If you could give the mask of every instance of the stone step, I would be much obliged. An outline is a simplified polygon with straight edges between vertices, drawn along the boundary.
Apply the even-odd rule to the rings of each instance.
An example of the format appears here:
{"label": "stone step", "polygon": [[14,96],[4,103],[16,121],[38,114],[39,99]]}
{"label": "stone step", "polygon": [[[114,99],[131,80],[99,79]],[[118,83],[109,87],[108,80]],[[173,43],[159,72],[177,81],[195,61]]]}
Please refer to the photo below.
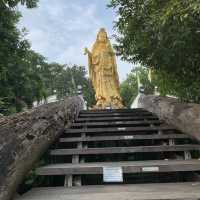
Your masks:
{"label": "stone step", "polygon": [[50,153],[52,155],[92,155],[97,154],[95,155],[102,154],[119,154],[132,153],[136,153],[143,152],[141,153],[160,152],[180,152],[185,151],[200,150],[200,145],[188,144],[184,145],[174,145],[170,146],[166,145],[152,146],[144,146],[124,147],[113,147],[99,148],[95,148],[75,149],[59,149],[51,150]]}
{"label": "stone step", "polygon": [[84,114],[95,113],[123,113],[136,112],[134,113],[139,112],[148,112],[148,111],[142,108],[137,108],[135,109],[109,109],[93,110],[84,110],[80,111],[80,114]]}
{"label": "stone step", "polygon": [[122,113],[124,112],[120,113],[108,113],[110,112],[106,113],[85,113],[79,114],[78,118],[79,116],[79,118],[90,117],[103,117],[110,116],[114,117],[119,116],[145,116],[143,117],[148,116],[155,116],[151,113],[146,111],[142,112],[134,112]]}
{"label": "stone step", "polygon": [[130,125],[134,126],[151,125],[151,124],[155,125],[159,125],[163,123],[163,121],[159,120],[145,120],[147,121],[142,120],[140,121],[120,121],[104,122],[76,122],[72,124],[71,128],[82,127],[88,127],[86,128],[93,127],[103,127],[107,126],[105,127],[116,126],[114,127],[123,126],[130,126]]}
{"label": "stone step", "polygon": [[80,137],[74,137],[60,138],[60,142],[83,142],[100,141],[114,141],[131,140],[155,140],[172,139],[190,139],[190,137],[188,135],[184,134],[155,134],[143,135],[139,134],[141,135],[135,135],[111,136],[96,136],[90,137],[92,136]]}
{"label": "stone step", "polygon": [[103,174],[103,168],[106,167],[121,167],[124,174],[125,173],[146,173],[173,172],[194,171],[199,171],[200,167],[200,160],[154,160],[150,161],[140,161],[118,162],[109,162],[91,163],[69,164],[54,164],[41,167],[36,170],[37,175],[69,175],[67,174],[73,175],[80,174],[78,175],[89,174]]}
{"label": "stone step", "polygon": [[114,121],[112,122],[119,121],[140,121],[145,119],[146,120],[158,120],[158,117],[156,116],[144,116],[146,117],[140,116],[127,116],[129,117],[124,116],[120,116],[112,117],[113,116],[109,117],[106,116],[102,117],[88,117],[75,119],[77,120],[74,122],[105,122],[103,121],[107,122]]}
{"label": "stone step", "polygon": [[98,128],[78,129],[67,129],[66,128],[65,133],[71,133],[75,134],[86,133],[94,134],[99,133],[106,133],[113,132],[117,134],[117,133],[124,132],[147,132],[147,133],[151,132],[168,131],[175,131],[175,128],[173,126],[165,125],[163,126],[158,126],[152,127],[148,126],[142,127],[108,127]]}

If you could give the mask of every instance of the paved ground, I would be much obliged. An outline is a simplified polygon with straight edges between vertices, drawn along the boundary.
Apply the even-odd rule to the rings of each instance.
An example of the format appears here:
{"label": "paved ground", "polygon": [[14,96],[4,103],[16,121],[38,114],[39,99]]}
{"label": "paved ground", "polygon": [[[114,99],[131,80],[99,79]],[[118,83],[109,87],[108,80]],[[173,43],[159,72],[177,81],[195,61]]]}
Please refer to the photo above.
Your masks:
{"label": "paved ground", "polygon": [[177,199],[186,200],[200,200],[200,182],[196,183],[177,183],[155,184],[147,184],[125,185],[99,186],[86,186],[70,188],[56,187],[58,188],[36,188],[30,191],[22,196],[17,198],[16,200],[173,200]]}

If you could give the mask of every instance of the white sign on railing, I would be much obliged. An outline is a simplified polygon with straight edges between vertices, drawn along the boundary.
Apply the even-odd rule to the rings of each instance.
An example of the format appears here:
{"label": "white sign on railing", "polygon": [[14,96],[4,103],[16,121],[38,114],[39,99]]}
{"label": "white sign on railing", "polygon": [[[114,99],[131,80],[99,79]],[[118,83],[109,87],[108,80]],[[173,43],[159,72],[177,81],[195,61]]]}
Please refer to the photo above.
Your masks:
{"label": "white sign on railing", "polygon": [[115,167],[105,166],[107,167],[103,167],[103,181],[106,182],[123,182],[123,172],[122,167]]}
{"label": "white sign on railing", "polygon": [[142,170],[144,172],[159,172],[159,167],[154,166],[152,167],[143,167]]}

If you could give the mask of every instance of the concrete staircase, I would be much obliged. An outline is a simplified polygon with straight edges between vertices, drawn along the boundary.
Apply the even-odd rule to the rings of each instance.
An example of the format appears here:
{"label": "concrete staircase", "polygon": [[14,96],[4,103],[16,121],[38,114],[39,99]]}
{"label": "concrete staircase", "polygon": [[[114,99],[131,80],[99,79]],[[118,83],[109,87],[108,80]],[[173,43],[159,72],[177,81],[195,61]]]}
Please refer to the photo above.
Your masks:
{"label": "concrete staircase", "polygon": [[[187,135],[179,132],[172,127],[159,120],[156,116],[151,113],[141,109],[129,110],[111,110],[89,111],[82,111],[79,116],[70,129],[65,130],[58,143],[56,148],[50,151],[50,155],[54,157],[54,163],[40,168],[36,171],[40,175],[50,175],[48,176],[60,175],[65,176],[63,185],[67,187],[84,185],[88,183],[91,184],[103,183],[103,169],[106,167],[120,167],[125,177],[122,183],[133,183],[136,178],[138,182],[149,182],[144,179],[151,178],[150,182],[154,181],[154,174],[157,182],[159,175],[163,175],[159,179],[165,181],[169,179],[170,173],[172,173],[172,179],[177,176],[180,180],[179,172],[197,172],[200,168],[200,160],[198,160],[198,153],[200,146],[198,143]],[[99,175],[101,176],[94,176],[97,181],[87,180],[87,175]],[[184,180],[184,173],[182,173],[181,179]],[[141,181],[137,178],[141,176]]]}
{"label": "concrete staircase", "polygon": [[[37,169],[37,174],[51,179],[59,177],[59,186],[63,187],[68,191],[76,190],[77,187],[82,191],[88,192],[92,189],[84,189],[90,186],[100,188],[96,193],[103,192],[101,187],[119,187],[119,192],[123,188],[121,184],[133,192],[134,188],[139,187],[138,183],[143,184],[148,182],[140,187],[150,187],[152,192],[159,191],[159,187],[163,186],[170,195],[170,190],[176,191],[173,187],[181,188],[180,183],[186,190],[194,184],[196,193],[191,193],[197,196],[190,196],[186,195],[188,199],[200,197],[200,187],[198,182],[193,182],[199,180],[200,163],[199,156],[200,145],[194,138],[180,132],[173,127],[160,120],[154,114],[142,109],[123,109],[119,110],[82,111],[78,118],[69,129],[66,129],[49,153],[51,158],[49,164]],[[151,199],[144,191],[151,191],[145,188],[143,192],[146,197],[137,197],[137,199]],[[168,199],[185,199],[176,194]],[[162,199],[160,195],[152,196],[152,199]],[[121,199],[130,199],[134,194],[129,197],[121,197]],[[122,176],[122,181],[119,180],[119,174]],[[117,175],[116,170],[121,170]],[[169,189],[172,183],[175,185]],[[110,182],[105,179],[111,179]],[[47,187],[46,195],[49,189]],[[163,189],[163,195],[166,196]],[[77,195],[76,198],[81,199]],[[57,189],[53,188],[54,192]]]}

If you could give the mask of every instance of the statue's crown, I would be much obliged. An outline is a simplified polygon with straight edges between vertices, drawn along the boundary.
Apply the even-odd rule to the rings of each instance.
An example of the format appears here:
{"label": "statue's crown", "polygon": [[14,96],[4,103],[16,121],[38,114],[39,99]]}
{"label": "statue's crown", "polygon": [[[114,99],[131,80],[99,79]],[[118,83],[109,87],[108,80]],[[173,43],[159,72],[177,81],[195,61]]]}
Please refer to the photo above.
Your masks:
{"label": "statue's crown", "polygon": [[106,32],[106,29],[104,28],[100,28],[100,31],[98,32]]}

